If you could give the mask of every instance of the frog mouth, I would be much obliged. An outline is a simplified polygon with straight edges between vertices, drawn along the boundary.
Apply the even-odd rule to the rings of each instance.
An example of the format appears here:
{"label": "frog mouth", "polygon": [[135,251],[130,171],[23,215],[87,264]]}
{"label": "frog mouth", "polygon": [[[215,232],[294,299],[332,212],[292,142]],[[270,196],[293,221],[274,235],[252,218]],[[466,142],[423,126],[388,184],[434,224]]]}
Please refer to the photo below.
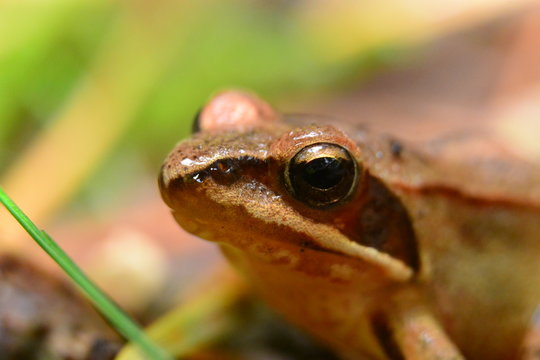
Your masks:
{"label": "frog mouth", "polygon": [[[167,176],[160,176],[160,186],[163,199],[172,209],[177,222],[186,230],[208,240],[225,243],[229,242],[236,247],[241,240],[233,236],[242,228],[249,229],[242,235],[246,238],[253,238],[264,229],[269,232],[273,232],[273,228],[287,229],[287,234],[295,234],[286,239],[277,232],[271,239],[301,249],[299,242],[304,242],[304,247],[311,251],[329,253],[356,260],[385,273],[387,278],[402,282],[410,280],[414,274],[414,270],[401,260],[373,247],[366,246],[350,238],[332,225],[316,221],[297,212],[284,197],[267,186],[258,175],[265,172],[266,163],[250,156],[234,162],[215,161],[211,165],[194,172],[177,177],[172,181],[165,182]],[[161,174],[168,175],[165,169]],[[241,248],[249,246],[242,243]],[[226,237],[226,242],[219,239]]]}
{"label": "frog mouth", "polygon": [[[325,225],[317,224],[308,234],[283,223],[276,225],[282,218],[278,213],[275,217],[255,218],[248,213],[249,206],[229,206],[221,211],[208,204],[205,210],[197,210],[187,206],[192,211],[173,210],[173,215],[178,223],[187,231],[201,238],[218,244],[228,254],[240,252],[247,254],[249,258],[268,263],[275,268],[284,267],[289,270],[302,272],[315,276],[329,277],[335,281],[344,280],[336,273],[343,269],[356,269],[356,280],[363,279],[364,284],[375,281],[379,286],[389,281],[402,283],[410,280],[414,273],[407,265],[387,254],[379,252],[373,248],[362,246],[350,240],[342,234],[335,234],[336,230]],[[208,213],[220,213],[219,220],[208,220]],[[234,219],[250,217],[249,221],[239,223]],[[203,211],[204,214],[197,213]],[[303,256],[306,260],[302,261]]]}
{"label": "frog mouth", "polygon": [[[275,232],[274,240],[299,247],[303,246],[315,251],[339,255],[358,260],[368,265],[382,270],[391,279],[402,282],[410,280],[414,274],[414,270],[402,261],[372,247],[362,245],[350,239],[333,226],[315,221],[301,215],[288,204],[282,196],[276,194],[261,183],[251,182],[239,182],[230,186],[224,191],[219,188],[209,188],[205,191],[205,195],[221,208],[222,213],[226,211],[233,211],[235,215],[227,216],[224,222],[234,221],[234,217],[252,219],[243,224],[238,224],[238,227],[244,227],[253,232],[261,232],[265,229],[270,232]],[[296,234],[289,237],[279,235],[279,230],[273,229],[285,229],[287,234]],[[245,192],[251,192],[252,196],[247,196]]]}

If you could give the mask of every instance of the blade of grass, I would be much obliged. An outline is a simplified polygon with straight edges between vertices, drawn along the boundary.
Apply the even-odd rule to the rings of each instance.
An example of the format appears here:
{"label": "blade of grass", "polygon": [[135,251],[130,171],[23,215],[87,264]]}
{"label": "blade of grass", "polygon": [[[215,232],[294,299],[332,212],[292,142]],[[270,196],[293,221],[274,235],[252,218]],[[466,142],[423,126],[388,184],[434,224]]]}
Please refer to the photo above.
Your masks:
{"label": "blade of grass", "polygon": [[8,196],[0,187],[0,201],[19,223],[38,244],[42,249],[50,255],[53,259],[72,279],[79,287],[87,298],[92,302],[117,330],[125,338],[138,346],[149,359],[164,360],[172,359],[173,358],[169,355],[149,338],[145,334],[138,325],[92,282],[74,262],[51,238],[45,231],[39,229]]}

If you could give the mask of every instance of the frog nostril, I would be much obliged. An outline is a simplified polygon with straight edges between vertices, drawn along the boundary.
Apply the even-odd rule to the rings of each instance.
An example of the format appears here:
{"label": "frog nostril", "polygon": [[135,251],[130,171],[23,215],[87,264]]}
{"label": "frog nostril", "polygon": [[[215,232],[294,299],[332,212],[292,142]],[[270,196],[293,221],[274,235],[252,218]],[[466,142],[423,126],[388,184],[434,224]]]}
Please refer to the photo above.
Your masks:
{"label": "frog nostril", "polygon": [[208,177],[208,173],[205,171],[199,171],[201,172],[196,172],[192,174],[187,175],[184,179],[185,183],[195,183],[193,182],[199,183],[203,183]]}
{"label": "frog nostril", "polygon": [[224,185],[229,185],[235,182],[240,177],[238,162],[234,159],[222,159],[213,163],[209,168],[210,174],[216,183]]}

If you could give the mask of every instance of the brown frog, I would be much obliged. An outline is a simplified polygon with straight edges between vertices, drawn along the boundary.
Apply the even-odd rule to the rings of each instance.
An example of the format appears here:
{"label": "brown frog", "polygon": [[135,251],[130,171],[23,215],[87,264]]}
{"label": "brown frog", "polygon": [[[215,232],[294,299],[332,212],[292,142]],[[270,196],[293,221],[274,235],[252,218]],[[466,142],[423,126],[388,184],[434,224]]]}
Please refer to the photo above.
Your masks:
{"label": "brown frog", "polygon": [[347,359],[517,359],[525,336],[533,324],[533,315],[540,298],[540,171],[531,164],[491,154],[478,155],[478,148],[464,142],[447,142],[422,152],[391,138],[357,129],[346,132],[331,125],[290,122],[252,94],[230,91],[215,96],[197,118],[198,131],[190,139],[180,142],[164,162],[159,181],[162,196],[183,228],[205,239],[218,243],[227,257],[247,276],[265,300],[291,321],[319,338]]}

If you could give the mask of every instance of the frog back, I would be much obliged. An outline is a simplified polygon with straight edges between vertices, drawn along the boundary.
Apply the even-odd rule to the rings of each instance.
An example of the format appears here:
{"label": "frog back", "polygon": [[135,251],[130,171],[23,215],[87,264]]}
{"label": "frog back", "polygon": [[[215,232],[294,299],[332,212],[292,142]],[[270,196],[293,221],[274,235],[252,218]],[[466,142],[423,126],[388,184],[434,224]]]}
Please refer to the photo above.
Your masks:
{"label": "frog back", "polygon": [[536,165],[516,157],[487,134],[474,138],[465,134],[422,144],[407,144],[386,136],[380,136],[361,130],[354,133],[362,154],[361,160],[372,176],[381,180],[403,203],[409,214],[416,238],[420,261],[417,281],[422,283],[437,315],[447,331],[463,351],[466,357],[500,359],[514,357],[531,322],[536,308],[540,302],[540,242],[540,169]]}

